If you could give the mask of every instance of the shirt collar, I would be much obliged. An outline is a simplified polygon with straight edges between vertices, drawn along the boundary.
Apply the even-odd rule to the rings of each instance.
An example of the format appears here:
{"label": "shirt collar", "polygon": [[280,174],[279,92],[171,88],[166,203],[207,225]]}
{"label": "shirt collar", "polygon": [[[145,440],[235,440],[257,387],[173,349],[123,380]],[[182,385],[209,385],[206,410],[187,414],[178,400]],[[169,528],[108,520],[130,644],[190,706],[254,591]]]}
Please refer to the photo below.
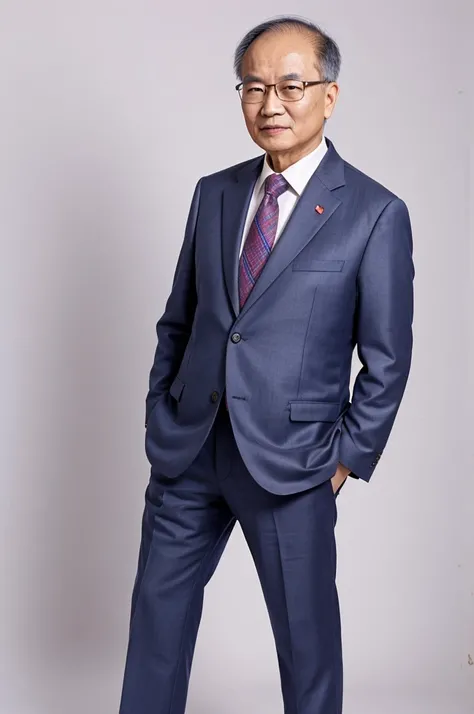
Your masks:
{"label": "shirt collar", "polygon": [[[312,175],[319,165],[328,148],[324,136],[318,147],[282,172],[282,175],[287,181],[294,193],[299,197],[303,191]],[[266,178],[274,172],[268,163],[266,155],[262,169],[256,184],[255,193],[257,194],[263,191],[263,185]]]}

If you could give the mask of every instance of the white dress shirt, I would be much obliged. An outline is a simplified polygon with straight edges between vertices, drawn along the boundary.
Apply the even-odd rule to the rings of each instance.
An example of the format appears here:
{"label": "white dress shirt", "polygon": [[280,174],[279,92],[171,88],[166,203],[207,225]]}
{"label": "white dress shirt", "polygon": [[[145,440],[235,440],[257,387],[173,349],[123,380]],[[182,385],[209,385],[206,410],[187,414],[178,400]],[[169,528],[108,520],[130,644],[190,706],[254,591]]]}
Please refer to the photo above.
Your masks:
{"label": "white dress shirt", "polygon": [[[319,165],[328,148],[324,136],[318,147],[282,172],[282,176],[286,179],[289,185],[289,189],[278,197],[279,215],[274,245],[278,239],[292,212],[300,196],[307,184],[311,176]],[[255,185],[253,194],[250,203],[245,224],[239,253],[240,257],[251,224],[264,195],[264,189],[263,185],[266,178],[274,172],[270,167],[266,157],[264,161],[261,173]]]}

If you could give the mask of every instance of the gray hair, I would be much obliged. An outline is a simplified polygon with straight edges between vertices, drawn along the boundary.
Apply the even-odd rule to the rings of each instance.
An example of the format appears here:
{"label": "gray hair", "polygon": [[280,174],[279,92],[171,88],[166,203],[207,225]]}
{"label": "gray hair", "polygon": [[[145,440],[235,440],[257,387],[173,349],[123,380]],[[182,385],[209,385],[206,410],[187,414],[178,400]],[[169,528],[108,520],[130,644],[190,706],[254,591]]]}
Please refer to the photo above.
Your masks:
{"label": "gray hair", "polygon": [[237,78],[242,81],[242,63],[244,54],[252,43],[261,35],[266,32],[278,32],[296,29],[309,34],[313,36],[314,46],[317,61],[321,74],[321,78],[331,82],[337,80],[340,71],[341,61],[341,56],[338,44],[317,25],[310,21],[298,16],[286,15],[268,20],[251,29],[241,40],[234,53],[234,70]]}

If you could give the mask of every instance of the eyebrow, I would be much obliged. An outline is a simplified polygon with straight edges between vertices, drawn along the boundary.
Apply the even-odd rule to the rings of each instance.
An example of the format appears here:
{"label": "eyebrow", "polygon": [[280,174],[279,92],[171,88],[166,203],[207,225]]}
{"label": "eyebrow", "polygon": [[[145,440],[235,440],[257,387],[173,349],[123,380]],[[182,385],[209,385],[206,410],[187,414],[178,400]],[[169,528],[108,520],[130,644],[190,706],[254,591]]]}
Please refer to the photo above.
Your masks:
{"label": "eyebrow", "polygon": [[[292,79],[297,80],[301,80],[301,75],[298,73],[290,73],[279,77],[277,81],[291,80]],[[252,82],[259,82],[264,83],[263,79],[257,75],[247,74],[243,79],[243,83]]]}

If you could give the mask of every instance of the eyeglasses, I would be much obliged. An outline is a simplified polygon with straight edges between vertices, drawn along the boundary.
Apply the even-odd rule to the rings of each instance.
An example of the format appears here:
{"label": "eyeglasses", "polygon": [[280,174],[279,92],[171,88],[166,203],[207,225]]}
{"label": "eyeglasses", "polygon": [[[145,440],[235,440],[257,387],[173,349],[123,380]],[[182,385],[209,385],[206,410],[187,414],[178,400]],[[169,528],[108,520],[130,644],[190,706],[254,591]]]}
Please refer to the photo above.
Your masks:
{"label": "eyeglasses", "polygon": [[327,83],[329,80],[310,81],[288,80],[284,80],[273,84],[264,85],[264,83],[253,81],[239,83],[235,88],[239,93],[240,98],[243,103],[263,103],[264,99],[269,87],[274,87],[277,97],[282,101],[288,102],[302,100],[307,86],[313,86]]}

